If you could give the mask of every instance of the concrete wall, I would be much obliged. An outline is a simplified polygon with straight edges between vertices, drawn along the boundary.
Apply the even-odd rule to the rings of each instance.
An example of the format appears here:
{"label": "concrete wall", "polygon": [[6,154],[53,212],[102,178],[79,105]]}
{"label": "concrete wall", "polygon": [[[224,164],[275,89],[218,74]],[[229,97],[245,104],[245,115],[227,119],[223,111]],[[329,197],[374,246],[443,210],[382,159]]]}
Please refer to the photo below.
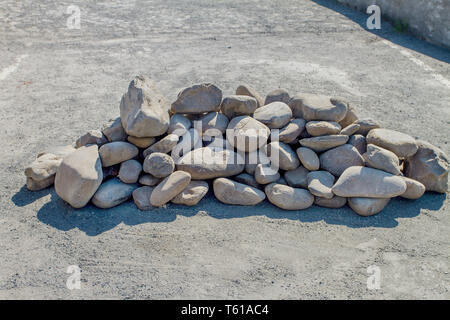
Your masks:
{"label": "concrete wall", "polygon": [[393,22],[405,20],[408,24],[408,30],[417,36],[421,37],[430,42],[445,47],[450,48],[450,0],[336,0],[339,2],[365,12],[368,6],[374,4],[378,5],[381,9],[381,13],[383,17]]}

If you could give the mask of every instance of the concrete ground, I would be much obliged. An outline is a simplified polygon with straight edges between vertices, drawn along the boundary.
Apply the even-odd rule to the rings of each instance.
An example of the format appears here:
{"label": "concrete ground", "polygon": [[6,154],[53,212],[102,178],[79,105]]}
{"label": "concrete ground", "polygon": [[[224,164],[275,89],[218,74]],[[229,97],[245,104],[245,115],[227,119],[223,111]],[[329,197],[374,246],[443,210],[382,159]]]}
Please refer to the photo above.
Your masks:
{"label": "concrete ground", "polygon": [[[378,119],[384,127],[397,129],[435,144],[449,154],[450,118],[450,52],[397,32],[386,22],[376,33],[365,29],[366,15],[327,1],[172,0],[88,1],[3,0],[0,10],[0,126],[2,141],[0,184],[0,298],[52,299],[107,298],[144,299],[204,298],[295,299],[449,299],[450,210],[448,196],[430,193],[416,201],[392,200],[381,214],[367,218],[359,217],[348,208],[334,210],[316,207],[296,212],[281,211],[268,203],[249,208],[220,204],[209,196],[194,208],[173,205],[149,212],[139,212],[131,201],[111,210],[100,210],[90,205],[78,212],[62,202],[51,188],[35,193],[25,190],[23,169],[40,152],[51,146],[69,144],[88,130],[98,128],[119,114],[119,99],[136,73],[147,74],[158,82],[161,89],[172,101],[182,87],[205,81],[215,82],[228,95],[242,82],[247,82],[263,94],[280,86],[293,94],[301,91],[345,96],[363,116]],[[68,29],[66,8],[73,3],[81,9],[81,30]],[[66,286],[70,264],[81,267],[81,289],[69,290]],[[371,291],[367,286],[371,266],[380,271],[380,289]]]}

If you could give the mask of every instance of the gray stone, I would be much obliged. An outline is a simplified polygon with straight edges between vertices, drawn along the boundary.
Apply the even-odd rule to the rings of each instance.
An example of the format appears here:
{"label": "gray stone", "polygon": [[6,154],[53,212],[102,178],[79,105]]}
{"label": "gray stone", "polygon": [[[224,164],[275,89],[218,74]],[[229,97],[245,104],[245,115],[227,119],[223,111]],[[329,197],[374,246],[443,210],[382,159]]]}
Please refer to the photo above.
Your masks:
{"label": "gray stone", "polygon": [[151,210],[154,208],[153,207],[150,203],[150,198],[154,188],[148,186],[144,186],[136,189],[132,192],[132,196],[135,203],[139,210],[145,211],[147,210]]}
{"label": "gray stone", "polygon": [[275,102],[282,102],[286,104],[288,104],[290,101],[290,97],[287,91],[283,89],[276,89],[267,94],[264,104],[265,105]]}
{"label": "gray stone", "polygon": [[202,148],[196,149],[188,153],[178,160],[176,165],[178,170],[189,172],[194,180],[201,180],[210,179],[218,177],[224,177],[236,175],[240,173],[244,170],[245,160],[238,154],[230,150],[217,149],[206,147]]}
{"label": "gray stone", "polygon": [[399,157],[402,158],[413,156],[417,151],[418,147],[415,139],[409,135],[397,131],[386,129],[379,128],[369,131],[366,137],[367,144],[373,144],[393,152]]}
{"label": "gray stone", "polygon": [[404,164],[405,168],[404,171],[406,176],[420,182],[425,186],[427,191],[432,191],[446,194],[448,187],[448,176],[450,164],[448,156],[440,149],[427,142],[418,140],[417,142],[418,150],[413,156],[406,158]]}
{"label": "gray stone", "polygon": [[141,173],[142,169],[142,165],[136,160],[132,159],[121,163],[119,172],[118,177],[122,182],[130,184],[135,183],[138,181],[140,173]]}
{"label": "gray stone", "polygon": [[167,134],[172,134],[172,133],[177,135],[180,136],[184,135],[191,127],[191,120],[189,119],[185,116],[181,114],[175,114],[171,117]]}
{"label": "gray stone", "polygon": [[152,206],[159,207],[163,206],[174,198],[188,186],[191,180],[191,177],[189,173],[182,171],[175,171],[158,184],[153,190],[150,197],[150,202]]}
{"label": "gray stone", "polygon": [[256,99],[246,95],[230,95],[232,96],[225,97],[222,102],[221,109],[222,113],[231,119],[237,116],[246,115],[251,115],[257,108],[257,103]]}
{"label": "gray stone", "polygon": [[243,95],[252,97],[256,99],[258,108],[264,105],[264,101],[261,96],[255,89],[248,85],[244,84],[240,85],[239,85],[235,93],[237,95]]}
{"label": "gray stone", "polygon": [[350,105],[348,105],[348,110],[343,120],[339,121],[339,123],[343,129],[344,128],[352,124],[357,120],[358,120],[358,116],[355,109]]}
{"label": "gray stone", "polygon": [[53,175],[45,179],[38,181],[35,180],[29,177],[27,177],[26,182],[26,186],[28,190],[33,191],[38,191],[49,187],[53,185],[55,179],[55,175]]}
{"label": "gray stone", "polygon": [[242,173],[232,178],[237,182],[251,186],[258,189],[261,189],[262,187],[256,180],[254,176],[247,173]]}
{"label": "gray stone", "polygon": [[181,137],[179,142],[172,150],[172,154],[171,152],[172,157],[176,160],[180,158],[189,152],[194,149],[198,149],[202,147],[202,140],[201,133],[198,132],[196,128],[191,128]]}
{"label": "gray stone", "polygon": [[141,138],[130,136],[127,137],[128,142],[132,143],[134,145],[139,148],[147,148],[153,144],[156,140],[156,138],[154,137],[147,137]]}
{"label": "gray stone", "polygon": [[270,160],[265,153],[262,148],[259,150],[248,153],[245,153],[245,170],[248,174],[253,175],[258,164],[269,165],[270,165]]}
{"label": "gray stone", "polygon": [[259,121],[264,124],[268,127],[272,129],[273,128],[281,128],[289,122],[292,117],[292,112],[290,108],[286,103],[280,102],[272,102],[255,110],[253,114],[253,118]]}
{"label": "gray stone", "polygon": [[141,75],[132,80],[128,88],[128,92],[123,95],[120,105],[120,116],[123,128],[127,134],[136,137],[153,137],[162,135],[168,130],[170,118],[169,115],[169,103],[156,88],[154,83],[147,77]]}
{"label": "gray stone", "polygon": [[382,170],[391,173],[395,175],[400,175],[401,173],[399,161],[397,155],[390,151],[372,144],[367,144],[367,152],[363,154],[363,157],[366,162],[366,166]]}
{"label": "gray stone", "polygon": [[306,129],[308,133],[312,136],[317,136],[330,135],[337,134],[341,131],[341,127],[337,122],[331,121],[310,121],[306,123]]}
{"label": "gray stone", "polygon": [[326,171],[314,171],[307,174],[308,190],[315,196],[329,199],[333,198],[334,195],[331,189],[334,183],[335,178],[332,174]]}
{"label": "gray stone", "polygon": [[102,164],[105,167],[111,166],[125,161],[133,158],[137,156],[139,152],[138,148],[132,144],[125,142],[118,141],[114,142],[108,143],[100,147],[99,152]]}
{"label": "gray stone", "polygon": [[300,160],[301,164],[307,169],[311,171],[314,171],[319,169],[320,167],[320,163],[319,158],[316,153],[312,150],[308,148],[304,147],[301,147],[296,150],[297,155]]}
{"label": "gray stone", "polygon": [[108,142],[108,141],[105,135],[99,130],[91,130],[76,140],[76,148],[80,148],[79,147],[88,145],[93,144],[100,146]]}
{"label": "gray stone", "polygon": [[357,134],[350,136],[349,141],[348,139],[348,144],[353,145],[358,151],[361,155],[365,153],[366,151],[366,139],[363,135]]}
{"label": "gray stone", "polygon": [[175,163],[173,159],[168,155],[164,153],[154,152],[147,156],[144,161],[143,166],[143,171],[152,175],[157,178],[162,178],[166,177],[172,173],[175,168]]}
{"label": "gray stone", "polygon": [[360,125],[360,127],[356,133],[356,134],[360,134],[364,136],[366,136],[369,131],[373,129],[379,128],[380,126],[375,120],[368,118],[364,118],[366,119],[359,119],[354,122],[356,124]]}
{"label": "gray stone", "polygon": [[62,157],[50,153],[46,153],[34,160],[30,165],[25,168],[25,176],[31,178],[36,182],[40,181],[47,180],[47,184],[50,180],[48,179],[55,176],[56,172],[62,161]]}
{"label": "gray stone", "polygon": [[208,191],[209,187],[207,182],[203,181],[191,181],[187,187],[180,193],[171,200],[171,202],[177,204],[181,204],[189,206],[193,206],[197,204],[204,197]]}
{"label": "gray stone", "polygon": [[89,145],[91,146],[82,147],[73,152],[65,157],[57,170],[55,178],[55,190],[58,196],[75,208],[80,208],[85,206],[95,193],[102,182],[103,177],[102,164],[100,159],[97,145]]}
{"label": "gray stone", "polygon": [[300,94],[296,96],[299,105],[301,105],[302,117],[307,121],[318,120],[333,121],[338,122],[342,120],[345,116],[347,112],[347,103],[339,99],[334,99],[330,97],[321,95],[311,94]]}
{"label": "gray stone", "polygon": [[265,195],[262,191],[250,186],[236,182],[226,178],[216,178],[213,183],[213,188],[214,194],[218,200],[226,204],[239,205],[255,205],[261,202],[265,199]]}
{"label": "gray stone", "polygon": [[139,183],[146,186],[154,186],[158,184],[161,180],[160,178],[155,177],[150,174],[143,174],[139,179]]}
{"label": "gray stone", "polygon": [[360,129],[360,125],[356,123],[351,123],[353,124],[350,124],[341,130],[339,134],[344,135],[350,136],[354,134]]}
{"label": "gray stone", "polygon": [[[211,137],[222,136],[225,132],[229,123],[228,117],[221,113],[217,112],[211,112],[201,117],[198,121],[201,128],[201,132],[203,136]],[[200,129],[195,124],[194,125],[195,128]]]}
{"label": "gray stone", "polygon": [[307,176],[309,172],[305,167],[300,166],[297,169],[285,172],[284,177],[288,185],[295,188],[306,188],[308,187]]}
{"label": "gray stone", "polygon": [[274,169],[269,166],[263,166],[262,164],[258,164],[255,170],[254,176],[257,183],[262,184],[262,185],[271,183],[277,181],[281,177],[278,171]]}
{"label": "gray stone", "polygon": [[111,121],[102,129],[103,134],[105,135],[109,142],[124,141],[126,141],[127,137],[127,135],[124,129],[123,128],[120,117],[117,118]]}
{"label": "gray stone", "polygon": [[176,101],[172,103],[171,110],[174,113],[193,114],[197,114],[215,111],[219,111],[222,100],[222,92],[219,88],[212,84],[208,83],[204,83],[202,84],[198,84],[184,89],[179,93]]}
{"label": "gray stone", "polygon": [[340,208],[344,206],[347,202],[347,198],[344,197],[334,196],[330,199],[328,199],[320,197],[315,197],[314,204],[322,207],[333,208]]}
{"label": "gray stone", "polygon": [[265,145],[270,134],[270,130],[267,126],[253,118],[248,116],[240,116],[232,119],[229,123],[226,134],[227,141],[234,147],[241,151],[248,152],[256,151],[258,149],[262,146]]}
{"label": "gray stone", "polygon": [[330,135],[328,136],[323,136],[308,138],[301,139],[299,142],[301,146],[307,147],[317,152],[321,152],[344,144],[348,141],[349,137],[345,135]]}
{"label": "gray stone", "polygon": [[281,184],[277,184],[273,183],[266,186],[265,188],[265,192],[269,201],[276,206],[282,209],[287,210],[300,210],[305,209],[311,206],[314,201],[314,197],[308,190],[295,188]]}
{"label": "gray stone", "polygon": [[398,196],[402,194],[406,191],[406,184],[402,178],[376,169],[357,166],[348,168],[344,171],[335,184],[332,189],[334,194],[343,197],[357,197],[380,198],[390,198]]}
{"label": "gray stone", "polygon": [[101,184],[100,186],[92,198],[92,203],[96,206],[100,208],[111,208],[116,206],[126,201],[131,198],[133,191],[139,186],[136,184],[128,184],[121,182],[118,178],[113,178]]}
{"label": "gray stone", "polygon": [[297,139],[304,129],[306,123],[304,119],[292,119],[288,124],[279,130],[278,138],[280,142],[288,143],[292,143],[293,142]]}
{"label": "gray stone", "polygon": [[299,158],[289,145],[281,142],[273,141],[267,145],[266,153],[270,160],[273,168],[278,167],[283,170],[293,170],[297,168],[300,164]]}
{"label": "gray stone", "polygon": [[348,144],[344,144],[344,145],[331,149],[321,154],[319,158],[320,160],[320,167],[325,170],[336,176],[340,176],[347,168],[354,166],[364,166],[364,159],[359,153],[357,149],[353,146]]}
{"label": "gray stone", "polygon": [[146,157],[152,153],[155,152],[163,153],[167,153],[171,152],[173,148],[177,145],[179,140],[179,136],[178,135],[173,133],[174,134],[169,134],[161,139],[161,140],[155,143],[149,147],[145,150],[143,152],[144,157]]}
{"label": "gray stone", "polygon": [[420,182],[407,177],[402,177],[404,180],[406,184],[407,188],[405,192],[401,195],[400,196],[407,199],[418,199],[423,196],[423,195],[426,190],[425,186],[421,183]]}
{"label": "gray stone", "polygon": [[355,211],[358,215],[365,216],[369,216],[374,215],[382,211],[386,206],[390,200],[389,198],[373,198],[356,197],[352,198],[348,198],[348,203],[352,210]]}

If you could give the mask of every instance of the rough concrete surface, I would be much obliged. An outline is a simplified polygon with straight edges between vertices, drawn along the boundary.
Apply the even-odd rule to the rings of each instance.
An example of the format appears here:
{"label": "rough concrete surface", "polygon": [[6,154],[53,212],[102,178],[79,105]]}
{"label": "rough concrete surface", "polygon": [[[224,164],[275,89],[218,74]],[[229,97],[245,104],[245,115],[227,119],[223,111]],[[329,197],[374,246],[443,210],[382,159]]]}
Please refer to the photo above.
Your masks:
{"label": "rough concrete surface", "polygon": [[[151,76],[172,102],[181,88],[204,81],[216,83],[228,96],[242,82],[248,82],[263,95],[280,86],[293,94],[301,91],[345,96],[357,108],[360,115],[377,119],[385,127],[398,130],[433,143],[449,154],[450,118],[450,52],[397,32],[386,22],[376,34],[364,29],[367,15],[328,1],[207,1],[203,0],[189,1],[59,1],[3,0],[0,10],[0,123],[2,151],[0,157],[0,299],[21,298],[95,298],[157,299],[166,298],[371,299],[390,298],[449,299],[450,213],[448,195],[428,193],[418,201],[392,200],[381,214],[365,218],[357,216],[347,207],[335,210],[316,207],[296,212],[282,211],[266,202],[249,208],[220,204],[209,196],[193,208],[174,205],[148,212],[139,212],[131,201],[107,211],[90,206],[75,211],[57,197],[53,188],[33,193],[26,190],[23,169],[40,152],[51,146],[69,144],[89,130],[99,128],[110,119],[118,117],[120,98],[135,75],[141,73]],[[81,267],[81,290],[66,289],[67,269],[71,264]],[[68,29],[66,9],[71,3],[81,8],[81,30]],[[379,266],[381,274],[380,290],[368,290],[369,266]]]}

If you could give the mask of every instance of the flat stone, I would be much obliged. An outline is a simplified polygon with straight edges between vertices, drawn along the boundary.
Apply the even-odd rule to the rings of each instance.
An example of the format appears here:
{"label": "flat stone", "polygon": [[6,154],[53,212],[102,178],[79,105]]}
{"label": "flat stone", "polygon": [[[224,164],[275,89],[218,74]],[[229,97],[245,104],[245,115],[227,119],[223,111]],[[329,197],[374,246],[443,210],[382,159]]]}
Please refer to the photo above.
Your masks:
{"label": "flat stone", "polygon": [[349,141],[348,139],[348,144],[353,145],[358,151],[361,155],[365,153],[366,151],[367,144],[366,143],[366,139],[363,135],[357,134],[350,136]]}
{"label": "flat stone", "polygon": [[101,160],[102,165],[105,167],[111,166],[125,161],[133,158],[137,156],[139,152],[138,148],[132,144],[125,142],[117,141],[115,142],[107,143],[100,147],[99,152]]}
{"label": "flat stone", "polygon": [[265,199],[265,195],[262,191],[248,185],[242,184],[231,180],[226,178],[216,178],[213,183],[213,189],[215,197],[220,201],[226,204],[237,205],[255,205],[261,202]]}
{"label": "flat stone", "polygon": [[243,95],[252,97],[256,99],[258,108],[264,105],[264,101],[261,96],[255,89],[250,86],[246,84],[242,84],[238,86],[235,93],[237,95]]}
{"label": "flat stone", "polygon": [[407,199],[418,199],[423,196],[423,195],[426,190],[425,186],[421,183],[420,182],[407,177],[402,177],[404,180],[406,184],[407,188],[405,192],[401,195],[400,196]]}
{"label": "flat stone", "polygon": [[190,119],[189,119],[185,116],[181,114],[175,114],[171,116],[171,117],[168,130],[167,133],[170,134],[176,134],[177,136],[181,136],[185,134],[191,127],[192,124]]}
{"label": "flat stone", "polygon": [[320,167],[325,170],[336,176],[340,176],[347,168],[354,166],[364,166],[364,159],[359,153],[357,149],[353,146],[348,144],[344,144],[344,145],[331,149],[321,154],[319,158],[320,160]]}
{"label": "flat stone", "polygon": [[255,110],[253,114],[253,118],[259,121],[264,124],[268,127],[272,129],[273,128],[281,128],[289,122],[292,117],[292,112],[290,108],[286,103],[280,102],[272,102]]}
{"label": "flat stone", "polygon": [[333,198],[334,195],[331,189],[334,183],[335,178],[332,174],[326,171],[314,171],[307,174],[308,190],[315,196],[329,199]]}
{"label": "flat stone", "polygon": [[102,130],[103,134],[105,135],[109,142],[124,141],[128,140],[127,139],[127,134],[123,128],[120,117],[117,118],[109,121],[109,122]]}
{"label": "flat stone", "polygon": [[224,177],[236,175],[240,173],[244,170],[245,160],[238,154],[230,150],[216,149],[207,147],[203,147],[192,151],[183,156],[176,164],[177,170],[189,172],[194,180],[204,180],[219,177]]}
{"label": "flat stone", "polygon": [[354,107],[349,104],[348,105],[348,109],[344,119],[343,118],[339,123],[343,129],[344,128],[352,124],[357,120],[358,120],[358,116],[356,111]]}
{"label": "flat stone", "polygon": [[222,92],[219,88],[212,84],[208,83],[204,83],[202,84],[198,84],[184,89],[179,93],[176,101],[172,103],[171,109],[172,113],[193,114],[197,114],[215,111],[219,111],[222,100]]}
{"label": "flat stone", "polygon": [[302,117],[307,121],[318,120],[333,121],[338,122],[342,120],[345,116],[348,108],[347,103],[341,100],[332,98],[327,96],[312,94],[300,94],[296,96],[298,103],[301,107],[302,113]]}
{"label": "flat stone", "polygon": [[222,102],[221,109],[222,113],[230,119],[231,119],[237,116],[246,115],[252,115],[257,108],[257,102],[255,98],[245,95],[232,95],[224,98]]}
{"label": "flat stone", "polygon": [[108,141],[105,135],[99,130],[91,130],[76,140],[76,148],[80,148],[79,147],[88,145],[93,144],[100,146],[108,142]]}
{"label": "flat stone", "polygon": [[398,196],[402,194],[406,191],[406,184],[402,178],[377,169],[357,166],[353,166],[345,170],[332,188],[333,194],[343,197],[357,197],[380,198],[390,198]]}
{"label": "flat stone", "polygon": [[91,146],[82,147],[73,152],[65,157],[57,170],[55,178],[55,190],[58,196],[75,208],[80,208],[85,206],[95,193],[102,182],[103,177],[102,164],[100,159],[97,145],[89,145]]}
{"label": "flat stone", "polygon": [[341,127],[337,122],[329,121],[310,121],[306,123],[306,129],[308,133],[312,136],[317,136],[330,135],[337,134],[341,131]]}
{"label": "flat stone", "polygon": [[350,124],[341,130],[339,134],[344,135],[350,136],[354,134],[360,129],[360,125],[356,123],[351,123],[353,124]]}
{"label": "flat stone", "polygon": [[363,154],[363,157],[366,162],[366,166],[382,170],[395,175],[400,175],[401,173],[399,161],[397,155],[390,151],[372,144],[367,144],[367,152]]}
{"label": "flat stone", "polygon": [[307,190],[303,189],[295,188],[281,184],[273,184],[266,185],[265,192],[269,201],[276,206],[282,209],[287,210],[300,210],[305,209],[309,207],[313,204],[314,200],[314,196]]}
{"label": "flat stone", "polygon": [[25,168],[25,176],[30,178],[37,182],[38,181],[48,180],[50,177],[54,177],[58,168],[62,162],[62,158],[53,154],[47,153],[35,159],[30,165]]}
{"label": "flat stone", "polygon": [[154,137],[149,137],[141,138],[130,136],[127,137],[128,142],[132,143],[134,145],[139,148],[147,148],[153,144],[156,140],[156,138]]}
{"label": "flat stone", "polygon": [[281,142],[273,141],[267,145],[266,153],[270,160],[273,168],[277,167],[283,170],[293,170],[299,167],[300,163],[299,159],[296,153],[292,149],[289,145]]}
{"label": "flat stone", "polygon": [[440,193],[446,193],[448,189],[448,176],[450,164],[448,156],[440,149],[427,142],[421,140],[417,141],[418,151],[412,156],[405,159],[404,168],[405,176],[420,182],[425,186],[427,191],[432,191]]}
{"label": "flat stone", "polygon": [[393,152],[400,158],[404,158],[412,156],[417,152],[418,148],[417,144],[415,139],[409,135],[394,130],[378,128],[369,131],[366,137],[367,144],[373,144]]}
{"label": "flat stone", "polygon": [[296,150],[297,155],[300,160],[301,164],[307,169],[311,171],[314,171],[319,169],[320,167],[320,163],[319,158],[316,153],[312,150],[308,148],[304,147],[301,147]]}
{"label": "flat stone", "polygon": [[120,118],[124,129],[127,134],[136,137],[153,137],[162,135],[168,130],[170,118],[169,115],[169,104],[165,97],[156,89],[154,82],[147,77],[140,75],[130,82],[127,93],[123,95],[120,105]]}
{"label": "flat stone", "polygon": [[179,138],[180,137],[176,134],[168,134],[168,135],[164,137],[160,140],[149,147],[145,150],[143,152],[144,157],[146,157],[152,153],[155,152],[164,153],[168,153],[172,151],[174,147],[178,144]]}
{"label": "flat stone", "polygon": [[304,119],[292,119],[287,125],[280,129],[278,134],[278,138],[280,142],[289,143],[294,142],[299,136],[305,128],[306,122]]}
{"label": "flat stone", "polygon": [[255,170],[254,176],[257,183],[262,184],[268,184],[277,181],[281,177],[278,171],[274,169],[269,166],[263,166],[262,164],[258,164]]}
{"label": "flat stone", "polygon": [[321,152],[344,144],[348,141],[349,137],[345,135],[329,135],[327,136],[323,136],[308,138],[301,139],[299,142],[302,146],[307,147],[317,152]]}
{"label": "flat stone", "polygon": [[144,186],[136,189],[132,192],[132,196],[135,203],[139,210],[145,211],[154,209],[153,208],[153,207],[150,203],[150,198],[154,188],[153,188],[149,186]]}
{"label": "flat stone", "polygon": [[369,131],[380,127],[379,123],[374,120],[369,118],[364,118],[366,119],[359,119],[354,122],[356,124],[360,125],[360,127],[356,133],[356,134],[360,134],[364,136],[366,136]]}
{"label": "flat stone", "polygon": [[261,189],[262,187],[256,180],[254,176],[247,173],[241,173],[233,178],[235,181],[240,183],[254,187],[254,188]]}
{"label": "flat stone", "polygon": [[352,198],[348,198],[348,203],[352,210],[356,212],[358,215],[365,216],[369,216],[374,215],[382,211],[386,206],[390,200],[389,198],[373,198],[356,197]]}
{"label": "flat stone", "polygon": [[270,130],[267,126],[255,119],[251,117],[247,116],[240,116],[232,119],[229,123],[226,134],[227,141],[234,147],[241,151],[248,152],[256,151],[258,149],[262,146],[265,145],[270,134]]}
{"label": "flat stone", "polygon": [[122,182],[130,184],[136,183],[142,170],[142,165],[136,160],[131,159],[133,160],[128,160],[121,163],[119,172],[118,177]]}
{"label": "flat stone", "polygon": [[171,200],[171,202],[177,204],[181,204],[189,206],[193,206],[197,204],[204,197],[208,191],[209,187],[207,182],[203,181],[191,181],[187,187],[180,193]]}
{"label": "flat stone", "polygon": [[322,207],[333,208],[340,208],[344,206],[347,202],[347,198],[344,197],[334,196],[330,199],[328,199],[320,197],[315,197],[314,204]]}
{"label": "flat stone", "polygon": [[158,184],[154,189],[150,197],[150,204],[156,207],[160,207],[164,205],[170,201],[174,198],[188,186],[191,180],[191,177],[189,173],[182,171],[175,171]]}
{"label": "flat stone", "polygon": [[128,184],[121,182],[118,178],[113,178],[101,184],[100,186],[92,198],[92,203],[97,207],[106,209],[114,207],[126,201],[131,198],[133,191],[139,186],[136,184]]}
{"label": "flat stone", "polygon": [[144,161],[143,166],[143,171],[152,175],[157,178],[163,178],[168,176],[174,171],[175,167],[175,163],[171,156],[164,153],[154,152],[147,156]]}
{"label": "flat stone", "polygon": [[306,188],[308,187],[307,176],[309,172],[305,167],[300,166],[297,169],[285,172],[284,177],[288,185],[295,188]]}
{"label": "flat stone", "polygon": [[288,104],[290,101],[290,97],[287,91],[283,89],[276,89],[268,93],[265,99],[264,105],[267,105],[274,102],[282,102],[286,104]]}
{"label": "flat stone", "polygon": [[160,178],[155,177],[150,174],[143,174],[139,179],[139,183],[146,186],[154,186],[158,184],[161,180]]}

